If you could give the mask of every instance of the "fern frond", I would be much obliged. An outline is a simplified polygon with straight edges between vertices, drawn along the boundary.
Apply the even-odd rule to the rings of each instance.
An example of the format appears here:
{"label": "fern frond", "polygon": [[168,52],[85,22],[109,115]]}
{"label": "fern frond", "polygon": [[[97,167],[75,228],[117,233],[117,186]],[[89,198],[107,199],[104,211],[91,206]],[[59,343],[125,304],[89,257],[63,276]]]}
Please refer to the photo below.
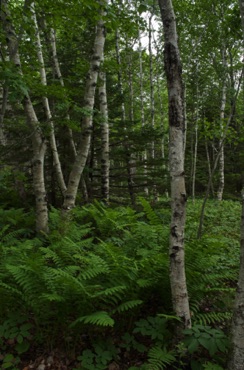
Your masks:
{"label": "fern frond", "polygon": [[109,315],[106,311],[97,311],[99,312],[92,313],[92,314],[81,317],[74,321],[70,326],[71,328],[75,326],[79,323],[89,324],[101,326],[114,326],[114,321]]}
{"label": "fern frond", "polygon": [[149,350],[148,355],[149,368],[147,369],[154,370],[160,370],[164,369],[168,366],[172,364],[176,359],[174,355],[166,350],[159,347],[160,346],[155,346]]}
{"label": "fern frond", "polygon": [[42,299],[45,301],[48,300],[46,301],[55,302],[63,302],[65,301],[65,297],[63,297],[57,294],[53,293],[42,293],[40,297]]}
{"label": "fern frond", "polygon": [[145,199],[141,197],[139,197],[140,202],[142,206],[146,216],[150,223],[150,225],[161,225],[162,223],[160,219],[153,209],[152,208],[149,202]]}
{"label": "fern frond", "polygon": [[10,292],[10,293],[15,295],[16,294],[18,296],[22,296],[22,292],[19,290],[15,288],[10,285],[5,283],[0,280],[0,287],[2,287],[4,291]]}
{"label": "fern frond", "polygon": [[113,313],[117,312],[121,313],[125,311],[127,311],[136,307],[142,304],[144,302],[141,300],[130,300],[132,301],[128,301],[121,304],[117,307],[116,308],[113,312]]}
{"label": "fern frond", "polygon": [[230,321],[232,317],[232,313],[230,312],[209,312],[205,313],[196,313],[193,317],[193,321],[202,325],[216,324],[217,323],[223,322]]}

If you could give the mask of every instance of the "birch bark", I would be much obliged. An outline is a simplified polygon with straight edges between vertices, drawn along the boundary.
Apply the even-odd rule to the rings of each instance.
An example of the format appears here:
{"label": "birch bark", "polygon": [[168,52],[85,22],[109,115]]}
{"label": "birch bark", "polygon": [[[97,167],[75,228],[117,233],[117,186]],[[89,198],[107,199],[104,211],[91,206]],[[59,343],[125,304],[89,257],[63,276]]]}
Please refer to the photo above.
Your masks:
{"label": "birch bark", "polygon": [[[44,161],[46,149],[46,140],[41,131],[38,119],[35,112],[32,102],[28,93],[26,92],[22,102],[24,108],[28,123],[32,131],[32,143],[33,155],[32,162],[33,184],[36,203],[36,228],[37,232],[48,232],[48,211],[44,175]],[[10,59],[16,67],[16,73],[22,75],[21,64],[19,53],[19,47],[17,38],[11,21],[11,17],[8,8],[8,0],[2,0],[1,5],[1,18],[4,31],[6,35],[7,43]]]}
{"label": "birch bark", "polygon": [[[140,96],[141,110],[140,108],[141,116],[141,123],[142,129],[145,125],[145,114],[144,110],[143,85],[143,71],[142,54],[142,50],[141,37],[139,32],[139,56],[140,76]],[[142,154],[143,165],[143,169],[145,182],[144,191],[147,196],[148,196],[149,193],[148,188],[146,185],[147,183],[147,152],[145,149]]]}
{"label": "birch bark", "polygon": [[196,109],[195,128],[195,137],[194,150],[193,161],[192,180],[192,197],[193,203],[195,200],[195,192],[196,172],[197,159],[198,141],[198,130],[199,110],[199,95],[198,76],[198,62],[197,60],[196,71]]}
{"label": "birch bark", "polygon": [[101,135],[101,192],[102,198],[105,202],[109,202],[109,170],[110,166],[109,159],[109,135],[108,112],[107,100],[106,87],[106,76],[104,72],[100,72],[99,76],[100,80],[99,92],[100,110],[102,116]]}
{"label": "birch bark", "polygon": [[[58,183],[61,192],[64,197],[66,190],[66,185],[64,179],[60,161],[56,141],[53,120],[48,98],[46,96],[42,96],[42,101],[47,121],[49,128],[50,133],[49,134],[49,140],[53,158],[53,163]],[[30,7],[31,7],[32,17],[35,29],[36,43],[38,60],[40,67],[41,84],[44,86],[47,86],[47,82],[45,66],[42,50],[41,40],[37,20],[35,10],[35,5],[33,2]]]}
{"label": "birch bark", "polygon": [[[81,126],[82,130],[81,139],[78,146],[77,153],[70,175],[66,193],[64,198],[63,209],[68,210],[74,207],[80,179],[86,163],[89,151],[92,131],[93,113],[95,94],[99,70],[103,55],[105,40],[105,28],[102,16],[97,25],[97,29],[96,34],[93,53],[90,64],[90,68],[87,77],[84,99],[84,109],[88,112],[83,117]],[[103,5],[107,5],[107,0],[105,0]]]}
{"label": "birch bark", "polygon": [[[64,82],[59,63],[58,54],[57,56],[56,38],[55,31],[52,27],[50,30],[50,41],[52,56],[55,72],[60,82],[60,84],[63,88],[65,86]],[[74,143],[72,130],[69,126],[68,129],[68,134],[70,145],[73,155],[74,159],[76,157],[77,153],[75,143]],[[71,119],[70,118],[68,113],[66,116],[67,120]]]}
{"label": "birch bark", "polygon": [[[125,156],[126,168],[128,177],[127,181],[128,185],[128,189],[132,205],[136,204],[135,203],[135,198],[133,184],[133,163],[131,166],[131,158],[130,147],[127,142],[128,137],[126,133],[126,129],[125,125],[126,115],[124,99],[123,92],[123,87],[121,71],[121,60],[119,46],[119,33],[117,29],[116,31],[116,56],[118,67],[118,87],[121,97],[122,100],[121,105],[121,118],[125,133],[124,148],[125,152]],[[131,106],[130,104],[130,115],[132,121],[133,115],[133,101]],[[133,89],[130,89],[130,93],[132,92],[133,94]],[[130,79],[130,74],[129,77]]]}
{"label": "birch bark", "polygon": [[159,0],[159,4],[163,23],[165,43],[164,55],[164,59],[168,91],[169,117],[170,134],[169,153],[169,160],[171,183],[171,205],[172,209],[170,239],[170,278],[173,307],[178,317],[180,317],[184,326],[189,328],[191,325],[191,320],[188,295],[186,283],[185,268],[184,236],[186,205],[186,195],[184,173],[184,119],[183,94],[182,71],[176,26],[175,14],[171,0]]}
{"label": "birch bark", "polygon": [[226,55],[226,50],[225,46],[223,46],[222,53],[222,63],[224,71],[223,75],[222,90],[221,102],[220,115],[220,141],[219,145],[220,151],[219,166],[219,173],[220,177],[219,181],[219,185],[217,193],[217,198],[220,202],[222,200],[224,188],[224,145],[225,144],[221,145],[223,138],[224,126],[225,110],[226,102],[227,80],[227,75],[226,70],[227,66]]}

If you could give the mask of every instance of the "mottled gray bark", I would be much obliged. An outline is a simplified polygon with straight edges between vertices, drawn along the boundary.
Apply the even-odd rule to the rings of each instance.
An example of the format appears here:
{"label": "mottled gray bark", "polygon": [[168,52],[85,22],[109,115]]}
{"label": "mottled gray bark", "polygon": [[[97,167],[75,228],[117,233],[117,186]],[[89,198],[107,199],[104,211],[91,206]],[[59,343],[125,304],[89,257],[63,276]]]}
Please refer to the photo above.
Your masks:
{"label": "mottled gray bark", "polygon": [[165,44],[164,53],[164,59],[168,91],[169,117],[170,134],[169,151],[169,160],[171,183],[171,205],[172,209],[170,237],[170,278],[173,307],[177,316],[181,318],[184,327],[191,327],[191,320],[185,272],[184,230],[185,228],[186,206],[186,195],[184,173],[184,118],[182,69],[178,44],[178,40],[174,10],[171,0],[159,0],[159,4],[163,23]]}

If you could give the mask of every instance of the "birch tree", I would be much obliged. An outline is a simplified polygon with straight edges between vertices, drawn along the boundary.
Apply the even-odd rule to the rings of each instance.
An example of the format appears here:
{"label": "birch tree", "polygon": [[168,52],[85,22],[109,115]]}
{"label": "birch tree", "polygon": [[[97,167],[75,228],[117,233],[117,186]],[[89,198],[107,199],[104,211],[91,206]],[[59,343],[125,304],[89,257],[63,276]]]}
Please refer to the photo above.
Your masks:
{"label": "birch tree", "polygon": [[165,44],[164,47],[164,61],[167,80],[168,94],[170,135],[169,150],[169,162],[171,182],[171,214],[170,239],[170,248],[169,252],[170,258],[170,278],[173,307],[177,316],[181,318],[184,327],[191,327],[191,320],[187,288],[186,284],[185,267],[184,236],[186,205],[186,195],[184,173],[184,126],[183,93],[182,70],[177,34],[175,14],[171,0],[159,0],[159,6],[163,23]]}
{"label": "birch tree", "polygon": [[[102,61],[105,41],[105,27],[103,17],[106,12],[102,11],[101,18],[98,22],[97,27],[94,45],[93,54],[91,58],[90,67],[87,76],[84,98],[84,113],[81,125],[82,132],[80,141],[77,150],[77,154],[70,174],[66,193],[64,198],[63,209],[68,210],[74,207],[77,193],[80,181],[87,159],[89,151],[92,131],[93,112],[97,82],[100,65]],[[104,7],[107,3],[107,0],[102,3]]]}
{"label": "birch tree", "polygon": [[[226,55],[226,49],[224,44],[221,53],[222,51],[222,61],[223,71],[222,92],[221,97],[220,118],[220,142],[219,147],[221,143],[223,138],[224,127],[225,109],[226,104],[227,82],[227,75],[226,70],[227,66]],[[220,177],[218,190],[217,193],[217,197],[220,202],[222,200],[225,182],[224,175],[224,145],[222,145],[219,150],[221,151],[220,157],[219,160],[219,173]]]}
{"label": "birch tree", "polygon": [[[27,121],[31,131],[32,148],[33,152],[32,165],[33,182],[36,205],[36,230],[39,232],[48,232],[48,213],[46,192],[44,174],[44,162],[46,150],[46,139],[41,130],[39,122],[29,94],[26,90],[22,101],[23,107],[26,115]],[[1,14],[2,26],[6,36],[8,51],[10,60],[16,68],[16,74],[23,76],[20,57],[18,40],[13,26],[11,20],[11,16],[8,7],[8,0],[3,0],[1,4]]]}
{"label": "birch tree", "polygon": [[[62,194],[64,197],[66,190],[66,185],[64,179],[58,152],[55,135],[52,115],[50,107],[49,100],[46,96],[42,96],[42,101],[50,133],[49,134],[49,140],[52,153],[54,167],[57,179]],[[36,44],[38,61],[40,66],[40,71],[41,83],[43,86],[47,86],[47,80],[45,66],[42,49],[42,45],[38,25],[35,10],[35,3],[31,3],[31,9],[32,17],[34,24],[36,39]]]}
{"label": "birch tree", "polygon": [[106,76],[104,72],[100,72],[99,76],[100,80],[99,93],[100,108],[100,112],[102,117],[101,128],[101,191],[102,199],[107,202],[109,201],[109,169],[110,165],[109,160],[109,135],[108,112],[107,102],[106,83]]}

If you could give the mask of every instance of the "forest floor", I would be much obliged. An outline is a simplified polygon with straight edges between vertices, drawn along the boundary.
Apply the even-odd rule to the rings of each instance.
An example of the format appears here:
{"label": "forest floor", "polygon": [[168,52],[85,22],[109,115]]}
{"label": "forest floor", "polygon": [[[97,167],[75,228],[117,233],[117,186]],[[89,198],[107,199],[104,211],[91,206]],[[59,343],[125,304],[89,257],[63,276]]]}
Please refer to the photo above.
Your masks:
{"label": "forest floor", "polygon": [[0,293],[2,298],[0,306],[0,357],[1,369],[18,370],[162,370],[222,370],[227,357],[229,328],[239,265],[240,205],[238,201],[209,202],[206,209],[203,234],[200,240],[196,238],[202,201],[188,202],[185,236],[186,258],[186,271],[193,325],[193,329],[176,343],[174,334],[178,324],[171,307],[168,259],[168,246],[170,215],[170,205],[165,202],[154,210],[145,200],[141,200],[141,209],[135,211],[128,207],[109,208],[96,204],[86,208],[75,210],[72,223],[63,224],[57,209],[50,213],[51,231],[47,238],[29,237],[25,222],[28,218],[22,214],[23,210],[2,211],[6,224],[0,246]]}

